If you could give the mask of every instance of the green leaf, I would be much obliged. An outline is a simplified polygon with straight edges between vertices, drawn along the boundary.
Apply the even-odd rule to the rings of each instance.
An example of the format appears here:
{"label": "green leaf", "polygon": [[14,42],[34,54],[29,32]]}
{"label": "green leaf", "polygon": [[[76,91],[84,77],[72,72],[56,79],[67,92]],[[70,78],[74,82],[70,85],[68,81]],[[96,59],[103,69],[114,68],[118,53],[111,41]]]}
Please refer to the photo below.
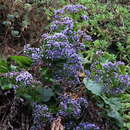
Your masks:
{"label": "green leaf", "polygon": [[121,103],[119,98],[114,97],[108,98],[105,96],[101,96],[101,97],[105,103],[106,104],[110,106],[112,108],[110,109],[115,109],[117,111],[121,109],[122,107]]}
{"label": "green leaf", "polygon": [[39,88],[38,90],[42,97],[43,101],[43,102],[47,102],[52,98],[50,97],[54,96],[54,93],[51,88]]}
{"label": "green leaf", "polygon": [[125,125],[129,130],[130,128],[130,123],[126,123]]}
{"label": "green leaf", "polygon": [[11,33],[13,37],[15,37],[19,36],[19,31],[15,30],[12,30]]}
{"label": "green leaf", "polygon": [[83,81],[87,89],[89,90],[94,94],[100,96],[102,91],[102,87],[104,87],[102,85],[91,80],[84,79]]}
{"label": "green leaf", "polygon": [[121,127],[123,126],[123,120],[119,112],[113,109],[113,110],[108,112],[108,116],[112,118],[113,118],[118,121],[117,125]]}
{"label": "green leaf", "polygon": [[12,88],[12,84],[5,84],[7,85],[3,85],[1,88],[4,90],[8,90]]}
{"label": "green leaf", "polygon": [[116,58],[114,54],[110,54],[106,52],[105,52],[101,58],[100,59],[101,63],[107,63],[108,61],[112,61],[116,60]]}
{"label": "green leaf", "polygon": [[8,65],[6,61],[4,60],[0,60],[0,73],[5,73],[9,71]]}
{"label": "green leaf", "polygon": [[120,127],[124,126],[123,125],[123,120],[119,112],[118,112],[121,108],[122,107],[120,102],[119,99],[120,98],[107,98],[106,96],[102,96],[100,97],[104,100],[105,104],[109,105],[110,109],[107,110],[107,115],[112,118],[116,120],[118,123],[116,124]]}
{"label": "green leaf", "polygon": [[32,101],[32,96],[26,93],[25,93],[21,95],[23,96],[23,97],[29,101]]}
{"label": "green leaf", "polygon": [[10,56],[9,58],[14,61],[21,67],[29,67],[32,63],[32,59],[28,57],[24,56]]}

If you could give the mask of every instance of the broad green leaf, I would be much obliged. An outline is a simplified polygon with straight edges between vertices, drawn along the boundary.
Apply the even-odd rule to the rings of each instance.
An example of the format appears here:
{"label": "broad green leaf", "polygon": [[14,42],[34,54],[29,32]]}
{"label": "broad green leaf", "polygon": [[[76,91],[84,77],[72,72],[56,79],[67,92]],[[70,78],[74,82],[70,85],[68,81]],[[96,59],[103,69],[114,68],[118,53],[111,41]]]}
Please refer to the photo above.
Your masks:
{"label": "broad green leaf", "polygon": [[121,104],[118,98],[107,98],[106,96],[102,96],[100,97],[104,100],[105,104],[109,105],[110,109],[107,110],[107,115],[112,118],[116,120],[118,122],[117,125],[121,127],[123,126],[123,120],[119,112],[118,112],[121,108]]}
{"label": "broad green leaf", "polygon": [[101,97],[105,103],[106,104],[110,106],[112,108],[110,109],[115,109],[116,111],[120,110],[122,106],[120,101],[119,98],[114,98],[110,97],[112,98],[108,98],[105,96],[101,96]]}
{"label": "broad green leaf", "polygon": [[130,128],[130,123],[126,123],[125,125],[129,130]]}
{"label": "broad green leaf", "polygon": [[128,120],[130,120],[130,115],[125,115],[127,114],[123,115],[124,118]]}
{"label": "broad green leaf", "polygon": [[113,118],[118,121],[117,125],[121,127],[123,126],[123,120],[119,112],[113,109],[113,110],[108,112],[108,116],[112,118]]}
{"label": "broad green leaf", "polygon": [[3,85],[1,88],[4,90],[8,90],[12,88],[12,84],[5,84],[7,85]]}
{"label": "broad green leaf", "polygon": [[102,91],[102,87],[104,87],[102,85],[91,80],[84,79],[83,81],[87,89],[89,90],[94,94],[100,96]]}
{"label": "broad green leaf", "polygon": [[32,63],[32,59],[28,57],[24,56],[10,56],[9,58],[14,61],[21,67],[27,67],[31,65]]}
{"label": "broad green leaf", "polygon": [[41,95],[43,99],[43,102],[47,102],[52,98],[50,97],[54,96],[54,93],[51,88],[39,88],[38,90]]}
{"label": "broad green leaf", "polygon": [[5,73],[9,71],[8,65],[6,61],[4,60],[0,60],[0,73]]}

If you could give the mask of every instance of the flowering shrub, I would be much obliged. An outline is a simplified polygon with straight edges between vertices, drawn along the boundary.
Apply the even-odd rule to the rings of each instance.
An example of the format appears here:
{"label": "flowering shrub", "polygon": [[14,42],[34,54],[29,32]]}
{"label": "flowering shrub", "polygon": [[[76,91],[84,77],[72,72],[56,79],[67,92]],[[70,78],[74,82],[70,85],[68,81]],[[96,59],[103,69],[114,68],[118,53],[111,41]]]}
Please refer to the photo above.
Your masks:
{"label": "flowering shrub", "polygon": [[[77,5],[67,5],[63,7],[62,9],[56,10],[54,11],[54,16],[55,18],[60,18],[62,14],[62,15],[67,13],[72,13],[72,14],[78,13],[82,11],[86,11],[87,9],[85,6],[78,4]],[[84,20],[86,20],[86,18],[85,17],[87,17],[85,16],[85,17],[83,16],[85,19]],[[81,16],[82,17],[82,16]]]}
{"label": "flowering shrub", "polygon": [[61,96],[60,99],[61,101],[59,106],[60,108],[59,115],[64,117],[67,118],[72,119],[70,118],[74,119],[73,118],[77,119],[80,118],[81,114],[83,109],[87,108],[87,104],[88,104],[87,100],[83,98],[72,99],[71,96],[64,94],[66,95]]}
{"label": "flowering shrub", "polygon": [[[49,21],[50,24],[46,27],[46,31],[43,33],[42,23],[35,17],[31,20],[29,14],[33,13],[34,5],[39,10],[36,14],[44,11],[42,6],[44,1],[35,2],[35,1],[19,2],[24,5],[25,17],[28,18],[22,22],[24,25],[20,28],[18,28],[19,32],[12,27],[14,22],[19,19],[18,16],[13,17],[12,14],[8,16],[9,21],[4,21],[2,27],[8,25],[9,31],[5,34],[11,33],[14,38],[19,38],[23,35],[24,42],[29,41],[29,39],[25,39],[24,34],[27,30],[29,31],[32,27],[29,26],[34,19],[41,31],[33,31],[31,38],[30,44],[26,44],[24,47],[22,57],[21,52],[16,56],[11,56],[6,59],[8,60],[0,60],[0,108],[3,101],[3,92],[5,97],[10,97],[12,91],[13,93],[11,99],[19,97],[20,103],[31,104],[32,112],[32,117],[30,116],[33,122],[30,130],[45,129],[52,129],[51,126],[55,127],[62,126],[67,130],[90,130],[92,129],[97,130],[101,129],[105,130],[114,129],[114,130],[123,129],[123,120],[121,115],[129,120],[128,112],[129,110],[129,105],[125,102],[129,102],[129,98],[130,75],[129,66],[127,53],[129,48],[128,44],[129,40],[126,35],[128,31],[127,28],[127,18],[128,12],[126,8],[119,5],[117,9],[114,5],[108,6],[99,3],[94,0],[87,1],[81,0],[78,4],[73,4],[64,2],[65,6],[61,5],[62,8],[58,9],[48,8],[48,5],[44,4],[46,17]],[[123,111],[120,103],[120,99],[124,99],[123,106],[128,108]],[[3,112],[0,112],[0,122],[3,122],[4,116]],[[37,37],[37,33],[42,38],[32,41]],[[40,43],[40,47],[39,47],[31,43]],[[20,15],[20,19],[24,15],[23,13]],[[11,100],[11,110],[13,106]],[[25,107],[25,110],[31,111]],[[114,7],[112,11],[110,7]],[[20,111],[24,111],[22,107]],[[28,128],[20,128],[23,129],[30,129]],[[7,123],[12,125],[11,130],[14,125]],[[21,118],[15,117],[20,119],[21,124]],[[51,13],[53,9],[54,13]],[[124,94],[128,93],[127,96]],[[83,5],[79,3],[84,3]]]}
{"label": "flowering shrub", "polygon": [[[62,78],[60,79],[65,78],[69,79],[69,78],[79,81],[78,77],[77,76],[77,72],[83,70],[83,67],[81,63],[81,59],[79,55],[76,53],[75,49],[72,48],[70,44],[67,40],[67,36],[62,33],[56,33],[56,34],[51,37],[52,36],[48,36],[48,37],[44,39],[47,39],[52,38],[49,40],[47,40],[45,44],[44,44],[42,49],[43,53],[43,60],[50,63],[48,63],[50,68],[54,67],[52,71],[54,71],[53,75],[57,76],[55,78],[57,79]],[[57,41],[53,40],[56,39]]]}
{"label": "flowering shrub", "polygon": [[[74,31],[74,22],[72,18],[70,17],[59,17],[56,21],[52,22],[52,24],[50,27],[51,31],[58,30],[60,30],[60,32],[52,34],[43,34],[42,37],[44,41],[42,48],[42,56],[44,61],[48,62],[50,68],[53,68],[53,75],[55,75],[54,79],[55,78],[57,80],[64,80],[66,81],[71,79],[72,81],[74,80],[73,84],[80,83],[78,76],[78,72],[83,71],[82,60],[81,56],[77,53],[84,47],[84,44],[80,42],[80,37],[82,36],[77,33],[79,32]],[[57,17],[60,13],[63,14],[64,14],[65,9],[66,10],[71,13],[74,11],[78,12],[82,10],[86,10],[86,7],[85,7],[81,5],[77,5],[73,6],[74,5],[67,5],[69,6],[65,6],[63,9],[59,10],[55,10],[55,15],[56,19]],[[61,29],[62,25],[64,27]],[[88,39],[90,38],[88,37],[87,37]]]}
{"label": "flowering shrub", "polygon": [[24,51],[25,55],[33,59],[34,62],[38,62],[41,58],[41,54],[39,53],[41,53],[40,48],[33,48],[29,46],[31,45],[28,44],[24,46]]}
{"label": "flowering shrub", "polygon": [[[87,123],[86,124],[84,123],[78,124],[80,125],[75,128],[75,124],[76,125],[74,121],[72,120],[77,119],[79,119],[83,111],[83,110],[87,108],[88,103],[86,99],[81,97],[81,98],[74,99],[70,96],[66,94],[63,94],[65,95],[59,97],[60,101],[59,106],[59,110],[57,114],[55,115],[63,117],[67,119],[67,122],[65,124],[65,129],[72,129],[73,127],[76,130],[78,130],[78,128],[84,128],[82,129],[88,128],[88,130],[92,128],[96,128],[97,130],[100,129],[93,124]],[[48,125],[57,117],[53,115],[53,114],[49,112],[49,108],[45,105],[40,105],[36,103],[34,103],[33,106],[33,127],[32,125],[31,130],[34,130],[39,128],[41,128],[39,129],[44,128]],[[71,119],[71,123],[70,125],[70,121]]]}
{"label": "flowering shrub", "polygon": [[90,72],[88,71],[86,72],[88,80],[89,78],[97,82],[98,83],[99,83],[103,84],[103,88],[102,89],[103,93],[106,93],[114,95],[115,94],[119,94],[124,92],[130,85],[130,74],[129,76],[126,72],[126,68],[124,63],[119,61],[114,63],[110,62],[103,64],[101,64],[97,62],[93,63],[90,68]]}
{"label": "flowering shrub", "polygon": [[41,129],[45,127],[47,124],[48,122],[48,124],[52,122],[51,121],[53,120],[53,118],[52,114],[48,112],[48,107],[45,105],[40,105],[36,103],[34,103],[33,106],[33,124],[31,128],[31,130]]}

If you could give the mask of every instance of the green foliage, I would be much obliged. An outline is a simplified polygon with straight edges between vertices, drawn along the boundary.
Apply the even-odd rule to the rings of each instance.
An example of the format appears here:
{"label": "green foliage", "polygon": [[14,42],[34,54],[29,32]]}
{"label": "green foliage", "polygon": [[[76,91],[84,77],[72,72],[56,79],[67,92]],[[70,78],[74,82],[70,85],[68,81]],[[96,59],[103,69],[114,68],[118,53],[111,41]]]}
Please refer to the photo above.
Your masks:
{"label": "green foliage", "polygon": [[109,106],[105,108],[105,110],[107,114],[106,116],[107,116],[116,120],[117,121],[116,123],[119,127],[123,127],[123,120],[121,114],[120,115],[119,110],[120,112],[122,107],[120,101],[119,102],[119,98],[107,98],[102,92],[102,85],[98,83],[93,82],[95,81],[84,79],[83,81],[87,90],[91,91],[93,95],[94,94],[96,96],[100,97],[104,102],[105,106]]}
{"label": "green foliage", "polygon": [[121,95],[122,108],[123,112],[123,116],[125,123],[124,121],[124,126],[126,129],[130,129],[130,122],[129,124],[130,120],[130,94],[126,94],[128,93]]}
{"label": "green foliage", "polygon": [[28,57],[24,56],[10,56],[8,59],[8,60],[15,61],[15,63],[19,65],[19,67],[24,68],[22,67],[27,67],[31,66],[32,62],[32,59]]}
{"label": "green foliage", "polygon": [[0,60],[0,73],[5,73],[9,71],[9,67],[7,62],[4,60]]}
{"label": "green foliage", "polygon": [[1,88],[4,90],[10,90],[12,88],[12,84],[5,84],[4,86],[3,84]]}
{"label": "green foliage", "polygon": [[122,107],[120,102],[119,98],[108,98],[104,96],[101,96],[101,97],[103,100],[106,106],[107,104],[109,107],[109,109],[106,109],[107,113],[107,116],[112,118],[116,120],[117,121],[117,125],[120,127],[123,127],[123,119],[120,113]]}
{"label": "green foliage", "polygon": [[[95,65],[96,70],[103,70],[104,76],[104,80],[110,77],[112,81],[112,87],[118,86],[116,79],[112,79],[112,73],[108,74],[103,69],[102,65],[110,61],[114,62],[119,60],[125,62],[125,65],[118,67],[118,72],[123,75],[130,74],[130,69],[129,65],[130,57],[130,36],[128,33],[130,32],[129,21],[129,11],[127,5],[115,4],[117,0],[109,1],[104,4],[102,0],[77,0],[77,3],[85,5],[88,9],[87,11],[83,11],[76,13],[71,14],[67,11],[65,15],[74,19],[74,31],[81,30],[92,37],[92,41],[88,41],[80,39],[84,44],[87,50],[79,52],[84,59],[83,63],[86,69],[90,68],[90,64],[97,62],[99,63]],[[68,2],[64,0],[55,1],[49,0],[40,0],[28,1],[17,0],[12,3],[9,3],[8,0],[5,0],[4,3],[0,3],[0,26],[1,30],[0,31],[1,45],[8,42],[10,46],[19,44],[20,42],[21,45],[27,41],[32,45],[37,46],[41,41],[39,37],[44,31],[49,31],[49,24],[53,17],[53,12],[57,7],[61,7],[67,4],[76,3],[72,1]],[[19,85],[16,91],[17,96],[25,98],[31,102],[35,102],[39,103],[48,104],[52,113],[55,114],[58,112],[57,102],[54,101],[56,96],[61,94],[65,88],[60,87],[54,81],[51,76],[51,70],[46,67],[45,62],[41,65],[32,66],[32,61],[29,57],[23,56],[11,56],[4,60],[0,59],[0,88],[5,91],[11,89],[14,85]],[[92,104],[99,106],[103,110],[101,113],[105,118],[109,119],[111,123],[115,126],[119,126],[119,129],[123,130],[130,129],[130,88],[128,88],[124,94],[116,95],[107,95],[102,92],[103,83],[97,83],[92,79],[86,80],[88,79],[84,78],[83,82],[87,91],[81,93],[85,96],[86,92],[88,96],[93,98],[94,97],[96,101]],[[26,88],[24,84],[18,84],[15,79],[15,76],[10,78],[3,76],[9,72],[17,72],[23,70],[23,68],[31,71],[35,79],[41,81],[41,84],[33,84]],[[86,21],[81,21],[81,15],[86,15],[90,18]],[[68,108],[68,112],[72,112],[72,108],[70,105]],[[99,51],[104,52],[100,55],[96,54]],[[92,72],[93,77],[96,72]],[[73,93],[78,93],[73,90],[72,89]],[[98,101],[98,104],[94,103]],[[63,26],[61,29],[65,28]],[[70,89],[69,87],[66,89]]]}
{"label": "green foliage", "polygon": [[44,102],[48,102],[51,98],[52,97],[54,96],[54,93],[52,89],[51,88],[47,88],[43,87],[44,88],[39,88],[38,91],[41,95],[43,103]]}
{"label": "green foliage", "polygon": [[84,79],[83,81],[87,89],[89,90],[94,94],[98,96],[100,96],[102,91],[102,85],[99,84],[91,80]]}
{"label": "green foliage", "polygon": [[87,32],[87,34],[91,35],[93,39],[93,43],[92,41],[90,45],[90,43],[86,42],[85,46],[89,47],[89,50],[88,51],[94,48],[94,50],[100,50],[109,52],[115,54],[118,60],[122,60],[126,62],[127,63],[129,63],[129,59],[130,60],[128,56],[130,54],[129,49],[129,38],[128,34],[129,30],[129,24],[128,19],[129,15],[127,6],[118,5],[110,3],[102,4],[100,3],[95,0],[86,1],[84,0],[80,0],[77,2],[80,2],[86,5],[87,8],[88,6],[88,11],[89,19],[85,23],[79,24],[78,23],[78,27]]}
{"label": "green foliage", "polygon": [[38,90],[36,89],[40,88],[40,86],[34,87],[36,86],[33,87],[29,86],[31,87],[26,87],[26,88],[21,86],[17,89],[17,93],[16,93],[18,97],[23,97],[31,102],[41,102],[42,100],[40,95],[39,94]]}

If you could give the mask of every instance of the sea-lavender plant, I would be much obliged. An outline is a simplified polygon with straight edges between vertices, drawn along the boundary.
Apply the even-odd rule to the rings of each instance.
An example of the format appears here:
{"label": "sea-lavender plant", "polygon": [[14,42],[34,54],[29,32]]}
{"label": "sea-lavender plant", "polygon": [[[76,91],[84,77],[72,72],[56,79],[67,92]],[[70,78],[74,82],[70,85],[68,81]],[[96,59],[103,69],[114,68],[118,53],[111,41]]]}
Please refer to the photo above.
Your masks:
{"label": "sea-lavender plant", "polygon": [[32,73],[31,75],[30,73],[26,71],[22,71],[19,75],[16,76],[16,82],[18,82],[22,83],[27,86],[30,85],[31,85],[31,83],[33,79]]}
{"label": "sea-lavender plant", "polygon": [[66,34],[63,34],[62,32],[60,33],[55,33],[54,35],[50,35],[46,34],[42,35],[43,39],[44,39],[44,43],[42,47],[42,52],[43,50],[42,56],[44,61],[46,61],[49,65],[50,68],[53,68],[52,72],[54,72],[53,75],[56,79],[58,78],[68,80],[72,80],[78,81],[77,83],[79,83],[79,82],[78,75],[78,71],[83,71],[83,67],[81,63],[82,62],[82,58],[78,55],[76,50],[71,43],[70,43]]}
{"label": "sea-lavender plant", "polygon": [[31,130],[35,130],[42,129],[46,126],[48,125],[46,124],[50,124],[53,119],[53,117],[51,113],[50,113],[48,108],[47,105],[42,105],[35,103],[33,103],[33,124],[31,128]]}
{"label": "sea-lavender plant", "polygon": [[92,37],[91,36],[86,34],[84,31],[78,30],[78,34],[80,38],[81,37],[83,40],[88,41],[92,41]]}
{"label": "sea-lavender plant", "polygon": [[82,15],[81,18],[86,21],[87,20],[89,19],[87,15]]}
{"label": "sea-lavender plant", "polygon": [[104,84],[103,85],[104,87],[102,89],[103,93],[114,94],[118,94],[122,93],[126,90],[129,85],[130,87],[130,75],[127,74],[125,70],[125,64],[123,62],[119,61],[117,62],[113,62],[115,63],[109,62],[104,64],[96,63],[96,62],[91,65],[90,69],[90,73],[91,74],[87,75],[87,79],[91,79],[97,82],[98,83]]}
{"label": "sea-lavender plant", "polygon": [[64,35],[61,31],[60,33],[56,33],[53,35],[44,34],[43,33],[42,38],[47,41],[47,40],[51,41],[49,40],[58,41],[67,41],[67,39],[66,35]]}
{"label": "sea-lavender plant", "polygon": [[51,31],[55,31],[62,27],[62,29],[68,28],[67,29],[73,30],[74,26],[74,22],[72,18],[68,17],[63,17],[65,18],[61,18],[58,20],[56,20],[52,22],[50,27]]}
{"label": "sea-lavender plant", "polygon": [[86,99],[82,98],[77,98],[75,99],[70,96],[66,94],[64,94],[64,95],[60,97],[60,104],[59,106],[60,110],[58,114],[61,116],[66,117],[64,118],[78,119],[81,115],[83,109],[87,108],[87,104],[88,104]]}
{"label": "sea-lavender plant", "polygon": [[62,15],[68,12],[71,13],[77,13],[84,10],[84,11],[88,9],[84,6],[79,4],[77,5],[67,5],[62,8],[63,9],[55,10],[54,15],[55,18],[60,18],[60,15]]}
{"label": "sea-lavender plant", "polygon": [[[82,36],[75,28],[75,24],[77,21],[71,17],[67,17],[64,15],[63,14],[67,12],[70,13],[77,13],[82,11],[86,11],[87,8],[85,6],[81,5],[67,5],[62,8],[62,9],[57,10],[56,9],[54,13],[55,17],[50,27],[50,33],[44,34],[43,33],[42,37],[44,41],[42,48],[42,58],[48,65],[48,66],[51,70],[53,78],[54,78],[58,81],[63,81],[70,84],[75,84],[75,85],[80,83],[79,77],[78,76],[78,72],[80,72],[84,71],[83,64],[82,66],[82,61],[83,61],[81,57],[78,53],[82,51],[81,50],[85,49],[85,47],[84,43],[81,42],[81,38],[84,38],[85,41],[92,41],[91,36],[87,35],[82,31]],[[86,16],[87,15],[83,13],[82,16],[83,20],[87,20],[89,18]],[[59,16],[62,15],[62,17]],[[69,82],[72,81],[71,83]]]}
{"label": "sea-lavender plant", "polygon": [[31,45],[28,44],[24,46],[24,54],[29,57],[33,59],[32,60],[35,62],[39,62],[37,61],[41,60],[41,52],[40,48],[33,48],[29,46]]}

